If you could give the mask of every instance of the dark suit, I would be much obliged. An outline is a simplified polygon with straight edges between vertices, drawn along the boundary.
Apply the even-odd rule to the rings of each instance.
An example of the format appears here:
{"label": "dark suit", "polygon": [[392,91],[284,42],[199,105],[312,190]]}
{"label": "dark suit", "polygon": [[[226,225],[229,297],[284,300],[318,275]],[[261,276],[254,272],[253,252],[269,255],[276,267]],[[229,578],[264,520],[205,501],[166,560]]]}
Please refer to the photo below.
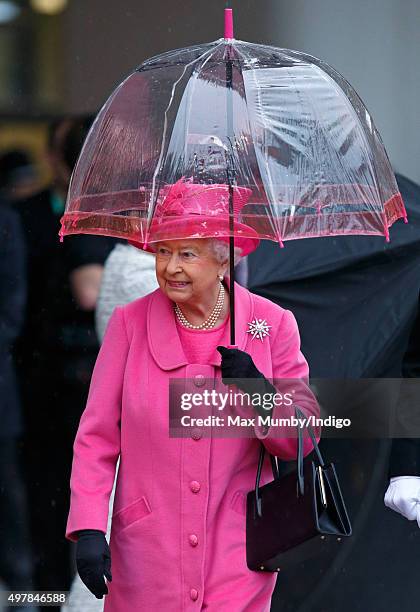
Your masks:
{"label": "dark suit", "polygon": [[12,355],[12,347],[20,331],[23,321],[25,300],[26,294],[24,262],[25,258],[23,237],[18,215],[4,205],[0,205],[0,399],[0,437],[15,436],[21,433],[22,427],[18,394]]}
{"label": "dark suit", "polygon": [[98,343],[94,328],[94,312],[80,310],[72,295],[69,280],[72,270],[87,264],[102,264],[113,245],[107,238],[87,236],[71,236],[60,243],[58,235],[62,211],[56,207],[56,198],[49,189],[16,204],[22,223],[27,244],[28,300],[24,325],[17,349],[18,370],[22,393],[26,428],[25,447],[27,479],[31,497],[31,518],[36,567],[36,586],[39,590],[68,588],[73,574],[70,558],[69,543],[64,539],[65,525],[68,508],[68,485],[72,454],[72,446],[79,420],[85,404],[88,385],[98,349]]}
{"label": "dark suit", "polygon": [[0,578],[4,580],[10,589],[31,589],[32,573],[32,564],[29,541],[26,493],[21,475],[18,452],[18,438],[22,433],[22,425],[21,410],[12,353],[13,344],[20,331],[23,321],[26,290],[24,261],[25,257],[23,236],[18,216],[3,203],[0,203]]}
{"label": "dark suit", "polygon": [[[412,386],[404,385],[401,401],[400,410],[405,421],[402,425],[409,429],[412,429],[411,434],[415,433],[417,437],[405,438],[395,438],[392,444],[389,473],[390,477],[411,475],[416,476],[420,476],[420,437],[417,414],[420,414],[420,395],[416,389],[420,390],[420,386],[414,385]],[[420,305],[417,314],[409,340],[408,347],[403,360],[403,377],[411,379],[420,379]],[[414,427],[409,427],[411,423]]]}

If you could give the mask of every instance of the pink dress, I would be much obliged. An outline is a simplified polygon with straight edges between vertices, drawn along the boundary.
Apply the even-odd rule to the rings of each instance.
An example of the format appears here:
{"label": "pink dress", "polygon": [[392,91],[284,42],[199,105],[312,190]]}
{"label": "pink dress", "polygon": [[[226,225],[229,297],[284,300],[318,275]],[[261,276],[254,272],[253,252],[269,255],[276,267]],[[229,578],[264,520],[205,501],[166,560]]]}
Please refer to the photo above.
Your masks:
{"label": "pink dress", "polygon": [[222,324],[215,328],[207,330],[196,330],[186,328],[180,324],[178,320],[176,321],[178,334],[186,356],[190,363],[205,364],[209,363],[216,347],[220,345],[227,346],[228,342],[227,333],[228,335],[228,325],[229,317],[227,317]]}

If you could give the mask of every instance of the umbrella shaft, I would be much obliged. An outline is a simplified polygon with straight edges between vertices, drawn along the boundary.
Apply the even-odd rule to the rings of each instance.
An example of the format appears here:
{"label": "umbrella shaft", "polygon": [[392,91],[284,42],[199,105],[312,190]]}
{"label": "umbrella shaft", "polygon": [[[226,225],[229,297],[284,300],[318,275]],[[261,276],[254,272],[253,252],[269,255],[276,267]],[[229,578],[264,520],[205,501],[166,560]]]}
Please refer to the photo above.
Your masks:
{"label": "umbrella shaft", "polygon": [[233,143],[234,139],[233,124],[233,100],[232,96],[233,76],[233,63],[229,58],[226,62],[226,115],[227,137],[230,149],[227,159],[227,181],[229,188],[229,231],[230,235],[229,244],[230,291],[230,344],[235,346],[235,311],[234,306],[235,302],[234,287],[234,220],[233,197],[233,186],[235,179],[235,175],[233,163]]}

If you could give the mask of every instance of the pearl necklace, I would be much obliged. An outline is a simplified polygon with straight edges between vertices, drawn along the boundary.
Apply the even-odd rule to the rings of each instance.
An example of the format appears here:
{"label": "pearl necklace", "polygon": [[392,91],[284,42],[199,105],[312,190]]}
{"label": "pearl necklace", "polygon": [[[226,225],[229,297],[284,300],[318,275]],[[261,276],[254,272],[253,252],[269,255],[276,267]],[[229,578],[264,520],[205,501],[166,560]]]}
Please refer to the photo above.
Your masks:
{"label": "pearl necklace", "polygon": [[204,322],[199,325],[194,325],[189,322],[183,314],[177,303],[174,304],[175,313],[180,323],[185,327],[189,329],[204,330],[214,328],[219,318],[223,308],[224,302],[225,290],[224,286],[221,282],[220,285],[219,294],[214,308],[210,315]]}

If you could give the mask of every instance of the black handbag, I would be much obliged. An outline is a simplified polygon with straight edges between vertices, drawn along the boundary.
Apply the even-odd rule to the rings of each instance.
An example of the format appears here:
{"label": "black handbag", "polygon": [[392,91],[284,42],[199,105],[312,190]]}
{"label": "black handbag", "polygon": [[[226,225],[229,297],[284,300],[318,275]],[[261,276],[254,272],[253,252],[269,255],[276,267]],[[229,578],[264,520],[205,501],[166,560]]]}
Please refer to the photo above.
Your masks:
{"label": "black handbag", "polygon": [[[339,484],[334,464],[325,464],[312,429],[309,424],[307,428],[314,447],[315,454],[303,460],[303,435],[302,428],[298,427],[297,473],[292,472],[280,477],[276,458],[269,453],[274,480],[260,488],[260,478],[265,455],[265,446],[261,445],[255,488],[247,494],[246,536],[246,547],[247,565],[250,570],[273,572],[279,571],[318,553],[323,540],[328,540],[332,535],[336,541],[351,535],[352,529]],[[296,406],[296,416],[302,418],[307,416]]]}

